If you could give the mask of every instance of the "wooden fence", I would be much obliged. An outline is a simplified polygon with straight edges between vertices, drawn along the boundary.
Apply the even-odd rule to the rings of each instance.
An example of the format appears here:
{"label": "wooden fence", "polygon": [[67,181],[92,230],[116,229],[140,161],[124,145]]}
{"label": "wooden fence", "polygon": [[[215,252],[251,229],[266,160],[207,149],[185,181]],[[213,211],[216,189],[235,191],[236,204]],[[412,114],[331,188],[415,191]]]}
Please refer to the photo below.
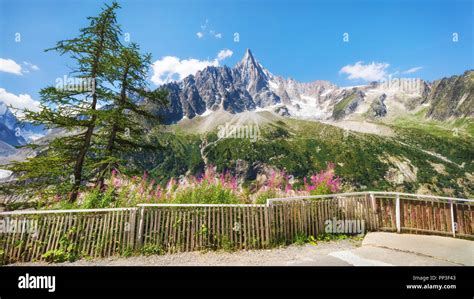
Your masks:
{"label": "wooden fence", "polygon": [[208,249],[251,249],[268,248],[277,244],[289,244],[296,239],[328,233],[328,224],[332,221],[343,221],[363,223],[362,231],[390,231],[445,235],[474,239],[474,200],[382,192],[365,192],[315,196],[270,199],[263,205],[160,204],[142,204],[132,208],[76,210],[30,211],[0,212],[0,262],[4,264],[21,261],[47,260],[54,256],[61,256],[65,259],[83,257],[102,257],[130,254],[134,252],[157,253],[190,251]]}
{"label": "wooden fence", "polygon": [[268,210],[266,205],[155,205],[140,205],[140,210],[143,216],[139,231],[139,238],[144,243],[140,244],[145,248],[151,248],[155,247],[168,252],[201,250],[206,249],[253,249],[269,247],[271,242],[268,227]]}
{"label": "wooden fence", "polygon": [[31,261],[45,259],[44,255],[49,252],[57,254],[61,252],[69,257],[79,256],[84,257],[100,257],[125,254],[129,250],[134,248],[136,236],[137,208],[123,208],[119,209],[72,210],[50,211],[45,211],[1,213],[0,218],[3,222],[3,231],[0,235],[1,258],[3,263],[7,263],[19,261]]}
{"label": "wooden fence", "polygon": [[291,198],[275,199],[271,200],[269,204],[272,240],[282,243],[290,241],[290,242],[299,236],[315,236],[332,232],[326,231],[327,221],[339,220],[340,221],[359,221],[363,223],[363,231],[376,231],[379,226],[376,213],[376,201],[367,194],[355,194],[350,196],[315,197],[305,198]]}
{"label": "wooden fence", "polygon": [[[339,219],[364,220],[366,231],[387,231],[442,235],[474,239],[474,200],[413,194],[380,192],[359,192],[353,193],[302,197],[269,199],[270,206],[283,202],[294,206],[298,202],[305,202],[311,206],[320,206],[317,215],[321,218],[310,217],[309,223],[317,222],[320,229],[322,219],[331,219],[335,217]],[[312,232],[320,233],[319,229]]]}

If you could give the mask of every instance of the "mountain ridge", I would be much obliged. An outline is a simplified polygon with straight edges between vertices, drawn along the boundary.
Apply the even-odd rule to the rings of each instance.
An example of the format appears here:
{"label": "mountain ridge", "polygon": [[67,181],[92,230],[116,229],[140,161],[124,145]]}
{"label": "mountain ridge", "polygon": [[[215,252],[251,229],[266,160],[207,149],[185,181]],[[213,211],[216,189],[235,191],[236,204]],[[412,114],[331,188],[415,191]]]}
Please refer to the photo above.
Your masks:
{"label": "mountain ridge", "polygon": [[0,141],[1,141],[13,147],[17,146],[21,146],[33,141],[44,136],[48,132],[43,126],[37,126],[27,122],[21,122],[16,116],[10,109],[7,105],[0,101]]}
{"label": "mountain ridge", "polygon": [[[436,80],[432,83],[416,78],[401,78],[391,79],[385,82],[373,82],[369,84],[353,87],[340,87],[330,81],[318,80],[310,82],[300,82],[293,79],[273,75],[256,59],[250,49],[247,49],[242,59],[232,68],[225,66],[209,66],[193,75],[189,76],[178,82],[167,83],[160,87],[169,91],[170,106],[162,108],[156,108],[155,113],[163,117],[165,124],[171,124],[179,121],[209,114],[220,109],[233,113],[265,109],[281,115],[303,119],[326,120],[357,119],[358,115],[374,115],[373,109],[378,105],[382,111],[375,112],[376,117],[390,117],[418,111],[423,105],[429,105],[431,109],[425,117],[443,120],[452,117],[473,117],[474,80],[473,71],[469,70],[462,75]],[[454,95],[457,106],[450,103],[448,95]],[[383,107],[377,103],[382,96],[384,98]],[[357,94],[355,101],[347,100]]]}

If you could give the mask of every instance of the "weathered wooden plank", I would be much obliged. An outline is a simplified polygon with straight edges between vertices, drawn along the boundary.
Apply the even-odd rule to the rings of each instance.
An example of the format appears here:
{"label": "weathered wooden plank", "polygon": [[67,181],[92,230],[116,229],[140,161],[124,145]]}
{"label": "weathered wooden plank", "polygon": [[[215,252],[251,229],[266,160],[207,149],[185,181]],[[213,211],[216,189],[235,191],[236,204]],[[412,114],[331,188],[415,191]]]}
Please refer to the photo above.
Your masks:
{"label": "weathered wooden plank", "polygon": [[81,241],[82,227],[82,222],[83,224],[82,218],[78,217],[78,215],[73,214],[69,214],[67,215],[68,219],[68,225],[70,232],[70,236],[69,236],[71,241],[74,246],[72,250],[73,253],[79,255],[80,251],[79,250]]}
{"label": "weathered wooden plank", "polygon": [[95,245],[95,231],[99,220],[97,216],[97,215],[94,214],[92,217],[92,222],[90,228],[89,234],[86,243],[87,241],[87,244],[86,255],[92,257],[92,252]]}
{"label": "weathered wooden plank", "polygon": [[191,234],[190,249],[191,251],[195,250],[196,244],[195,246],[196,234],[196,212],[194,209],[191,213],[192,220],[191,221]]}
{"label": "weathered wooden plank", "polygon": [[286,226],[284,205],[282,204],[280,204],[276,206],[278,208],[279,220],[280,218],[278,230],[279,232],[279,240],[286,239],[287,235],[287,228]]}
{"label": "weathered wooden plank", "polygon": [[128,225],[125,220],[127,216],[125,215],[129,213],[124,211],[119,211],[119,232],[116,240],[115,247],[118,252],[118,253],[123,254],[126,247],[125,240],[125,230]]}
{"label": "weathered wooden plank", "polygon": [[171,219],[170,215],[170,211],[169,208],[165,208],[167,209],[163,209],[165,222],[164,231],[163,241],[164,249],[167,250],[169,249],[169,236],[168,238],[169,232],[169,228]]}
{"label": "weathered wooden plank", "polygon": [[163,214],[164,214],[162,209],[157,209],[157,219],[156,238],[155,245],[157,245],[162,248],[163,247],[163,235],[164,219]]}
{"label": "weathered wooden plank", "polygon": [[232,245],[232,249],[236,247],[236,237],[234,229],[234,216],[233,212],[234,208],[233,207],[229,207],[228,209],[229,223],[229,227],[230,241]]}
{"label": "weathered wooden plank", "polygon": [[171,235],[171,252],[175,252],[176,251],[177,237],[177,231],[178,215],[178,211],[173,208],[172,212],[172,216]]}
{"label": "weathered wooden plank", "polygon": [[111,219],[112,217],[111,224],[111,232],[110,230],[108,249],[107,256],[112,256],[116,254],[115,249],[116,239],[118,232],[118,225],[119,227],[118,218],[118,211],[112,211],[111,214]]}
{"label": "weathered wooden plank", "polygon": [[235,210],[237,214],[238,224],[239,222],[238,228],[239,244],[239,248],[242,249],[244,248],[244,241],[245,243],[243,228],[242,229],[243,223],[242,209],[240,207],[236,207]]}
{"label": "weathered wooden plank", "polygon": [[137,223],[136,225],[137,219],[137,215],[138,209],[133,209],[135,210],[131,210],[129,216],[129,229],[127,233],[128,241],[127,248],[134,249],[136,249],[135,243],[136,234],[135,236],[136,231]]}
{"label": "weathered wooden plank", "polygon": [[56,216],[55,216],[51,218],[51,221],[53,224],[51,228],[48,233],[49,235],[46,251],[47,252],[53,248],[52,246],[54,242],[54,240],[57,234],[57,232],[59,225],[59,218]]}
{"label": "weathered wooden plank", "polygon": [[112,218],[113,214],[111,212],[107,212],[106,215],[106,227],[104,240],[104,244],[102,254],[102,256],[110,256],[109,250],[110,244],[110,239],[111,235],[113,232],[113,227],[111,222],[113,217]]}
{"label": "weathered wooden plank", "polygon": [[20,220],[18,227],[20,229],[19,233],[18,230],[16,233],[18,237],[18,241],[19,243],[17,246],[15,259],[18,261],[22,261],[22,254],[24,250],[24,247],[26,231],[25,218],[23,217],[19,217],[19,222]]}
{"label": "weathered wooden plank", "polygon": [[256,212],[255,208],[250,208],[250,216],[252,231],[252,236],[253,236],[252,240],[252,244],[253,248],[258,248],[259,244],[258,243],[258,232],[256,220],[255,216]]}
{"label": "weathered wooden plank", "polygon": [[99,224],[97,237],[95,246],[94,247],[94,257],[100,257],[100,252],[102,248],[102,243],[103,231],[105,227],[104,220],[105,220],[103,215],[102,213],[98,215],[99,217]]}
{"label": "weathered wooden plank", "polygon": [[[35,243],[31,260],[35,259],[38,260],[40,259],[44,245],[44,237],[46,233],[48,225],[48,218],[47,216],[45,217],[39,217],[38,221],[42,224],[38,227],[39,231],[38,231],[35,239]],[[7,252],[7,250],[4,251]]]}

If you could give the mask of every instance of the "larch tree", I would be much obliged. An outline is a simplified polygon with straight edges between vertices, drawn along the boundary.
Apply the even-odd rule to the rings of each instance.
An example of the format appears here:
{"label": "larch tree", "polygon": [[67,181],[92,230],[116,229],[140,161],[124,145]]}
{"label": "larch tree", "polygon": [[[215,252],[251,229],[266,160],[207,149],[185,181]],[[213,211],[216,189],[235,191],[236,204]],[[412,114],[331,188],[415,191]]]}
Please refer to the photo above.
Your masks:
{"label": "larch tree", "polygon": [[90,180],[95,173],[96,165],[96,157],[101,154],[101,148],[93,146],[93,141],[98,125],[109,119],[110,111],[98,108],[114,102],[115,93],[109,85],[115,73],[115,58],[122,47],[119,39],[121,31],[116,19],[116,10],[120,7],[115,1],[111,5],[106,5],[98,16],[88,17],[89,25],[81,30],[79,36],[75,38],[58,42],[55,47],[46,51],[55,50],[62,55],[69,54],[74,63],[71,73],[63,78],[57,78],[56,85],[43,88],[40,92],[40,111],[25,109],[23,119],[38,125],[42,124],[51,129],[56,130],[55,137],[44,145],[29,145],[33,148],[41,148],[34,157],[30,157],[26,161],[13,163],[10,167],[18,176],[15,186],[16,191],[28,196],[67,194],[70,202],[75,202],[82,185]]}
{"label": "larch tree", "polygon": [[160,119],[146,107],[166,105],[167,101],[167,91],[160,89],[150,91],[148,84],[147,78],[151,63],[151,54],[142,55],[137,44],[133,43],[127,47],[122,47],[120,52],[115,61],[114,77],[117,91],[113,99],[113,103],[108,109],[108,117],[105,121],[99,135],[105,147],[104,156],[100,160],[100,165],[97,177],[97,182],[101,189],[104,187],[104,181],[108,174],[113,169],[125,164],[123,160],[126,155],[130,155],[133,151],[159,148],[159,145],[151,143],[147,136],[147,134],[154,125],[158,124]]}

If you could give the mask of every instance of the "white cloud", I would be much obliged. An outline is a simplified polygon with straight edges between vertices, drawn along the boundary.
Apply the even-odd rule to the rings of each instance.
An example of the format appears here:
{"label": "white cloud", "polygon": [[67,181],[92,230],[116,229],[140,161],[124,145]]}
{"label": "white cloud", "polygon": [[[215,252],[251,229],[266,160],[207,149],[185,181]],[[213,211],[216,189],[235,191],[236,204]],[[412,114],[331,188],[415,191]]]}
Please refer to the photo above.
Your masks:
{"label": "white cloud", "polygon": [[402,72],[404,74],[411,74],[416,72],[422,69],[424,67],[420,66],[418,67],[414,67]]}
{"label": "white cloud", "polygon": [[221,39],[223,35],[219,32],[217,32],[209,26],[209,21],[207,18],[204,24],[200,26],[201,30],[198,32],[196,34],[199,39],[201,39],[207,35],[217,39]]}
{"label": "white cloud", "polygon": [[6,59],[0,58],[0,71],[3,72],[11,73],[16,75],[20,75],[30,73],[30,71],[38,71],[39,67],[38,66],[33,64],[26,61],[23,61],[24,68],[23,66],[11,59]]}
{"label": "white cloud", "polygon": [[233,54],[234,53],[230,50],[228,49],[224,49],[222,50],[218,53],[217,58],[219,61],[224,60],[224,59],[232,56]]}
{"label": "white cloud", "polygon": [[17,75],[22,75],[22,69],[21,65],[20,65],[13,60],[11,59],[6,59],[0,58],[0,71],[10,73]]}
{"label": "white cloud", "polygon": [[209,36],[210,35],[215,38],[218,39],[222,38],[222,34],[217,32],[214,30],[210,30],[209,32]]}
{"label": "white cloud", "polygon": [[161,59],[154,62],[152,66],[153,73],[151,80],[155,85],[160,85],[174,81],[178,81],[205,68],[209,66],[218,66],[220,61],[232,56],[233,52],[228,49],[223,49],[218,54],[216,58],[212,60],[184,59],[179,59],[178,57],[170,56],[166,56]]}
{"label": "white cloud", "polygon": [[357,61],[354,65],[347,65],[342,68],[338,73],[344,73],[349,75],[348,79],[354,80],[357,79],[361,79],[367,81],[378,81],[382,79],[387,77],[386,69],[389,67],[389,63],[377,63],[373,62],[370,64],[365,64],[361,61]]}
{"label": "white cloud", "polygon": [[208,66],[218,66],[218,60],[216,59],[212,61],[204,60],[203,61],[195,59],[185,59],[181,60],[177,57],[171,56],[166,56],[161,59],[154,62],[152,67],[153,71],[153,75],[150,80],[157,85],[161,85],[173,81],[177,81],[181,80],[189,75],[194,74],[198,71],[203,69]]}
{"label": "white cloud", "polygon": [[39,70],[39,67],[38,66],[26,61],[24,61],[23,64],[28,68],[32,70],[37,71]]}
{"label": "white cloud", "polygon": [[[14,108],[22,110],[26,108],[33,111],[39,111],[40,102],[39,101],[35,101],[30,95],[26,94],[22,94],[16,95],[12,93],[7,92],[4,88],[0,88],[0,102],[3,102],[5,105],[10,106],[10,105]],[[18,112],[17,115],[21,116],[21,112]],[[11,112],[15,113],[15,109]]]}

